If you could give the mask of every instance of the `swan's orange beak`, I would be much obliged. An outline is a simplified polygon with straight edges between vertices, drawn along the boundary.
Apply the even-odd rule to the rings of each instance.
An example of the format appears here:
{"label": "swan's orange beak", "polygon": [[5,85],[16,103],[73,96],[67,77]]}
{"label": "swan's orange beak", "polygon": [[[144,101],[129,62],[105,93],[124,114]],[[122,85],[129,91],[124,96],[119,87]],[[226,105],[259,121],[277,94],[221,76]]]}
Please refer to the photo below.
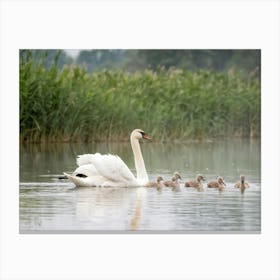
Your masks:
{"label": "swan's orange beak", "polygon": [[144,139],[151,140],[151,137],[146,134],[145,134],[142,136]]}

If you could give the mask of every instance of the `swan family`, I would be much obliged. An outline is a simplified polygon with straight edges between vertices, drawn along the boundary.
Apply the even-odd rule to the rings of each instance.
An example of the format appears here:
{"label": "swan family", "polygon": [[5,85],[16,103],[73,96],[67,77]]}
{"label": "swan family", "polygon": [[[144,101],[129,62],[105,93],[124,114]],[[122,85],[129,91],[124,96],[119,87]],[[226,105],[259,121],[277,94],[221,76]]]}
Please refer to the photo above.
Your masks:
{"label": "swan family", "polygon": [[[110,154],[99,154],[101,153],[79,155],[76,160],[78,166],[74,172],[70,173],[64,172],[65,178],[67,178],[71,181],[78,187],[138,187],[142,186],[149,187],[156,187],[159,191],[165,187],[170,187],[174,190],[179,188],[180,186],[179,180],[183,180],[179,172],[175,172],[171,179],[166,181],[160,176],[158,176],[155,182],[149,182],[149,180],[140,146],[139,140],[142,139],[146,140],[151,139],[142,129],[134,129],[130,136],[130,141],[133,154],[136,172],[136,178],[134,175],[119,156]],[[203,189],[203,185],[202,181],[206,181],[204,175],[198,174],[195,180],[185,182],[184,186],[188,188],[195,188],[200,191]],[[218,175],[216,181],[211,181],[207,183],[207,188],[215,188],[222,191],[226,185],[222,177]],[[249,187],[249,184],[245,182],[245,175],[240,175],[240,181],[235,184],[235,188],[239,188],[243,194],[245,189]]]}

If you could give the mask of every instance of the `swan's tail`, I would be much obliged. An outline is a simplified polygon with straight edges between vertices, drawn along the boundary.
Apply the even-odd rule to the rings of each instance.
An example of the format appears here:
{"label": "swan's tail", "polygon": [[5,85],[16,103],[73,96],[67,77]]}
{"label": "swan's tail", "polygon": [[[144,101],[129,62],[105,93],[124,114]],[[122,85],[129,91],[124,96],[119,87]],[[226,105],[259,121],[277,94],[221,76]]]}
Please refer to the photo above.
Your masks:
{"label": "swan's tail", "polygon": [[62,175],[58,177],[59,180],[68,179],[68,177],[66,175],[62,176]]}
{"label": "swan's tail", "polygon": [[87,187],[91,186],[87,180],[84,179],[86,178],[76,176],[71,174],[66,173],[64,172],[63,174],[78,187]]}

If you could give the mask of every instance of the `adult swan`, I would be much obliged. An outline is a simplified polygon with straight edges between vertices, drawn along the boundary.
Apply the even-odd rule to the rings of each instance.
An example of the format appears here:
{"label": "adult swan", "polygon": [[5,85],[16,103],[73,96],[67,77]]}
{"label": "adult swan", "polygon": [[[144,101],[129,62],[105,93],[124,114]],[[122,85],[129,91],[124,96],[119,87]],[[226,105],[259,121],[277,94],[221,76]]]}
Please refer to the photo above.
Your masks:
{"label": "adult swan", "polygon": [[63,173],[78,187],[103,186],[121,187],[138,186],[145,186],[148,182],[148,177],[143,159],[139,142],[139,139],[151,139],[142,129],[136,129],[132,131],[130,138],[131,144],[134,157],[137,176],[135,177],[121,158],[116,155],[107,154],[102,156],[100,153],[79,155],[76,162],[79,167],[71,174]]}

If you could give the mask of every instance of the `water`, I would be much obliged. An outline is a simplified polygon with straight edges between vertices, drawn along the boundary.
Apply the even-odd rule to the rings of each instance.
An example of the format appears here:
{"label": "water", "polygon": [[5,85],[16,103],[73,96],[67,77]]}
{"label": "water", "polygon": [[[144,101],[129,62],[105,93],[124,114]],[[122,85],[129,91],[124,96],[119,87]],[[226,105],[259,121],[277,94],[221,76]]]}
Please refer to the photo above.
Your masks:
{"label": "water", "polygon": [[[72,171],[76,168],[75,159],[79,154],[96,152],[118,154],[135,174],[134,161],[129,143],[102,143],[86,145],[82,144],[69,145],[65,144],[29,145],[20,147],[19,223],[20,232],[24,233],[49,232],[105,232],[109,233],[124,232],[175,232],[203,233],[216,232],[261,232],[261,189],[260,166],[260,141],[233,141],[229,140],[213,142],[195,142],[184,144],[160,144],[148,142],[142,144],[143,155],[150,180],[161,174],[165,179],[170,179],[174,171],[179,171],[183,178],[180,189],[174,190],[165,187],[161,192],[153,188],[113,188],[107,187],[77,188],[70,182],[66,180],[59,180],[58,176],[64,171]],[[223,192],[207,188],[205,182],[203,191],[184,187],[184,181],[192,179],[199,173],[203,174],[208,181],[215,179],[217,175],[222,175],[227,184]],[[240,174],[244,174],[251,187],[242,195],[239,190],[234,188],[234,184],[239,178]]]}

